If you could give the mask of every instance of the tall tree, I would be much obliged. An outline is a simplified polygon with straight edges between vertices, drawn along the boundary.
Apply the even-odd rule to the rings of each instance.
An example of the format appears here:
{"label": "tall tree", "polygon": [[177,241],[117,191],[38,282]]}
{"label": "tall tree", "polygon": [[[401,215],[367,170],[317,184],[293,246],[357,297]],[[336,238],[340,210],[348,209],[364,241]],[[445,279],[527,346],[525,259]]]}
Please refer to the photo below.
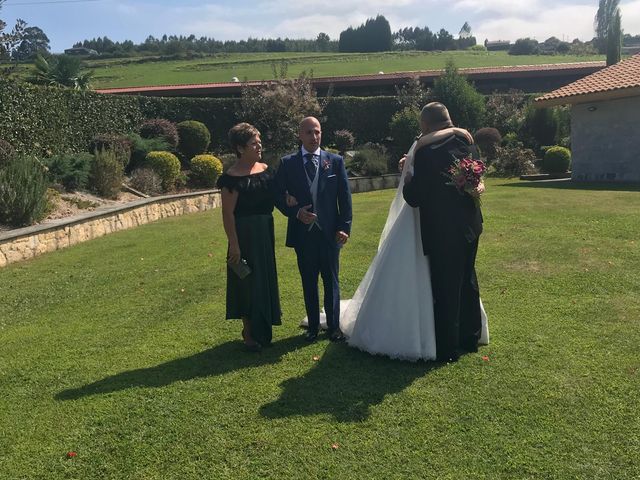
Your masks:
{"label": "tall tree", "polygon": [[446,105],[451,115],[453,122],[457,125],[465,128],[474,130],[481,127],[485,113],[485,103],[484,98],[466,78],[459,74],[453,60],[448,60],[444,72],[439,78],[435,80],[432,92],[432,98]]}
{"label": "tall tree", "polygon": [[375,19],[369,18],[366,22],[355,29],[351,27],[341,33],[339,41],[339,51],[344,52],[368,52],[389,51],[392,47],[392,36],[389,23],[384,16],[378,15]]}
{"label": "tall tree", "polygon": [[609,27],[607,34],[607,66],[615,64],[619,62],[621,58],[622,39],[621,18],[620,10],[618,9],[615,14]]}
{"label": "tall tree", "polygon": [[50,50],[49,39],[45,33],[38,27],[28,27],[25,28],[23,37],[21,42],[15,51],[14,51],[12,56],[17,60],[26,60],[32,58],[37,54],[47,54]]}
{"label": "tall tree", "polygon": [[330,38],[329,35],[323,32],[320,32],[317,37],[316,40],[317,49],[323,52],[328,51],[330,42]]}
{"label": "tall tree", "polygon": [[[4,21],[0,19],[0,61],[7,60],[11,60],[13,52],[21,42],[23,37],[26,24],[23,20],[19,19],[17,20],[15,25],[10,32],[4,32],[7,25]],[[0,69],[0,77],[5,77],[9,75],[15,67],[15,63]],[[0,0],[0,11],[1,9],[6,0]]]}
{"label": "tall tree", "polygon": [[598,46],[601,53],[605,52],[607,42],[607,38],[610,27],[613,22],[617,12],[619,12],[619,0],[599,0],[599,6],[594,19],[594,25]]}
{"label": "tall tree", "polygon": [[437,35],[436,46],[438,50],[452,50],[455,48],[455,44],[453,36],[449,32],[443,28],[439,32]]}
{"label": "tall tree", "polygon": [[467,38],[471,37],[471,28],[468,22],[466,20],[459,33],[459,38]]}

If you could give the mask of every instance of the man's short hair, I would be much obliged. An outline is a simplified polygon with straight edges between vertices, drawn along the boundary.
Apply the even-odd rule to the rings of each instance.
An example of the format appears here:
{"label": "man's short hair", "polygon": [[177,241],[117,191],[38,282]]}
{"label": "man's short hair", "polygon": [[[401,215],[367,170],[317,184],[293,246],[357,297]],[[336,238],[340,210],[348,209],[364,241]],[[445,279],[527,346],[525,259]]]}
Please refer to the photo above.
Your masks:
{"label": "man's short hair", "polygon": [[437,102],[431,102],[423,107],[421,111],[420,117],[422,121],[431,127],[445,128],[453,126],[448,110],[444,104]]}

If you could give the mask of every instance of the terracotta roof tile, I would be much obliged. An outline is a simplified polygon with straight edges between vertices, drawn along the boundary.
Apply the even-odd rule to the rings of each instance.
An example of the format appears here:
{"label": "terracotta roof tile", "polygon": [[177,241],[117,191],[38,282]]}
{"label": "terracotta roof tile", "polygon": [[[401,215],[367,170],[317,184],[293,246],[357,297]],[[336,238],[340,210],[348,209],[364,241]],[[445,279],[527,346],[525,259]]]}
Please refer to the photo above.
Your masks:
{"label": "terracotta roof tile", "polygon": [[540,97],[535,100],[536,103],[547,105],[567,103],[578,103],[582,100],[587,101],[595,98],[604,99],[608,93],[611,98],[620,98],[628,95],[635,95],[640,87],[640,53],[625,60],[589,75]]}

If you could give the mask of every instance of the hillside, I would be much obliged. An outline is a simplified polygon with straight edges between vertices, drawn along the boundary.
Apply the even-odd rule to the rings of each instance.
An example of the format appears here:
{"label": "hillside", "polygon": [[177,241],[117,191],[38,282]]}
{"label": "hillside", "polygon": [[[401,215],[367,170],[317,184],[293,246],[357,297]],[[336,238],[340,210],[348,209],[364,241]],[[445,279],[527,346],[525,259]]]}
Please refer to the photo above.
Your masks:
{"label": "hillside", "polygon": [[188,60],[162,60],[142,57],[126,59],[88,60],[86,64],[95,71],[94,87],[98,88],[227,82],[236,77],[241,80],[261,80],[273,78],[274,65],[279,68],[282,62],[286,62],[288,76],[298,76],[302,71],[311,72],[314,77],[341,76],[409,71],[426,70],[443,68],[448,60],[452,57],[458,67],[484,67],[508,65],[532,65],[550,63],[580,62],[603,60],[603,56],[536,55],[530,56],[513,56],[503,52],[484,52],[451,51],[447,52],[390,52],[370,54],[318,53],[277,53],[225,54]]}

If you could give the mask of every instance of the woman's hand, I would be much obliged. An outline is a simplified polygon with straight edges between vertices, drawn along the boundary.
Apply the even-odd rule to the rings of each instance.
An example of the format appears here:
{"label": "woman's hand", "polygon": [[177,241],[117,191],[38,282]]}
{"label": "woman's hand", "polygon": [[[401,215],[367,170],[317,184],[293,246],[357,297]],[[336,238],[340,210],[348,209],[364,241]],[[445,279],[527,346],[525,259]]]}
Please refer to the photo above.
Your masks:
{"label": "woman's hand", "polygon": [[297,205],[298,203],[297,199],[293,196],[286,192],[286,203],[287,207],[293,207]]}
{"label": "woman's hand", "polygon": [[474,140],[471,134],[465,129],[460,128],[456,127],[452,127],[451,129],[455,135],[460,136],[464,138],[468,141],[469,144],[474,144]]}
{"label": "woman's hand", "polygon": [[483,182],[481,181],[476,188],[471,190],[468,192],[471,196],[475,198],[479,198],[485,191],[485,186]]}
{"label": "woman's hand", "polygon": [[240,262],[241,256],[239,245],[237,243],[235,244],[230,244],[229,247],[227,259],[227,262],[231,264],[236,264]]}
{"label": "woman's hand", "polygon": [[398,163],[398,168],[399,172],[402,172],[407,156],[406,154],[402,156]]}

